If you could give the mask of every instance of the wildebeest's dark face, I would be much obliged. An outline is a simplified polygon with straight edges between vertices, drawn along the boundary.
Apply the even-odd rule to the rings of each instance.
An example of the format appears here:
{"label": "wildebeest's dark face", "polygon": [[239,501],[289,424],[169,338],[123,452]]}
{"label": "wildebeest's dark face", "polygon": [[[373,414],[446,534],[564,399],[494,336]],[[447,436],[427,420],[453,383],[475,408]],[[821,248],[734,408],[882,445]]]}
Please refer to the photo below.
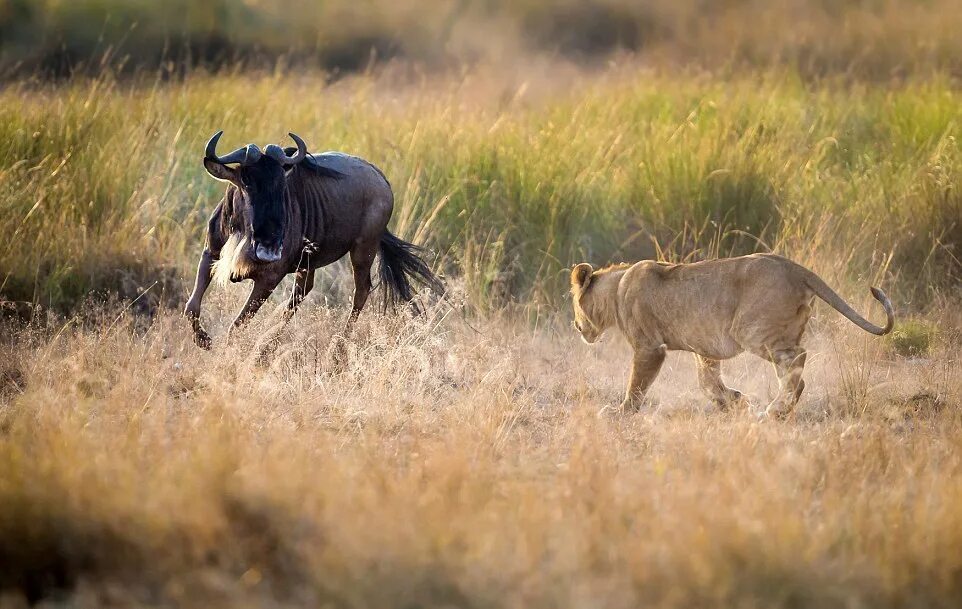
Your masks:
{"label": "wildebeest's dark face", "polygon": [[[204,163],[206,169],[213,177],[230,182],[236,188],[231,221],[232,230],[241,232],[254,260],[266,263],[275,262],[283,256],[283,241],[286,223],[285,212],[285,200],[288,178],[294,166],[306,157],[306,147],[301,139],[291,134],[298,144],[298,150],[294,157],[289,157],[277,146],[269,145],[263,153],[253,144],[235,151],[224,157],[218,157],[214,151],[220,132],[209,143]],[[233,163],[237,163],[238,167],[229,167]]]}
{"label": "wildebeest's dark face", "polygon": [[259,261],[270,262],[281,259],[285,224],[285,212],[284,203],[287,174],[290,170],[286,170],[274,160],[268,157],[262,157],[258,162],[250,166],[241,167],[239,173],[238,198],[242,201],[244,230],[251,244],[255,258]]}

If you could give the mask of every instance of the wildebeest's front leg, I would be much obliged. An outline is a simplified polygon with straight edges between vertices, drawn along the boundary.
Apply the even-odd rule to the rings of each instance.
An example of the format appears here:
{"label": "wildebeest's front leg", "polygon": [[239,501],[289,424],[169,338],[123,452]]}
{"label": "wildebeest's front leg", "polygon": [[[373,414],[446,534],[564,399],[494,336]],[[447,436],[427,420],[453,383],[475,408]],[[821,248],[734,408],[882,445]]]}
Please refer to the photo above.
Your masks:
{"label": "wildebeest's front leg", "polygon": [[233,322],[231,330],[232,332],[242,326],[253,317],[267,299],[283,278],[284,274],[267,274],[269,275],[259,276],[255,281],[247,301]]}
{"label": "wildebeest's front leg", "polygon": [[209,250],[205,249],[199,262],[193,290],[184,310],[184,315],[191,321],[194,341],[200,348],[209,349],[211,345],[211,338],[203,328],[200,321],[201,304],[204,295],[211,282],[213,265],[215,258]]}
{"label": "wildebeest's front leg", "polygon": [[314,269],[301,269],[296,272],[294,288],[293,289],[291,299],[288,303],[288,312],[292,314],[295,312],[303,300],[310,292],[313,288],[315,271]]}
{"label": "wildebeest's front leg", "polygon": [[296,272],[294,286],[290,300],[280,322],[267,332],[263,341],[258,350],[257,361],[258,365],[265,365],[268,359],[278,347],[280,335],[293,316],[303,300],[312,289],[314,284],[314,269],[301,269]]}

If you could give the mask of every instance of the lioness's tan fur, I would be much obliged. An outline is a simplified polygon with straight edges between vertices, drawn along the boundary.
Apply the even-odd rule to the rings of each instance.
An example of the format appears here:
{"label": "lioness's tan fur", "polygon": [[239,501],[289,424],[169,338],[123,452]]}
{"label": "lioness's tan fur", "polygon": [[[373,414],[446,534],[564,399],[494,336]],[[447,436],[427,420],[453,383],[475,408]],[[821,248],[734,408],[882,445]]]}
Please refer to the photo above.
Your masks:
{"label": "lioness's tan fur", "polygon": [[696,354],[700,387],[713,401],[723,408],[742,394],[724,385],[720,375],[720,361],[748,351],[773,363],[780,380],[780,393],[766,409],[767,414],[784,415],[791,411],[805,386],[801,377],[806,355],[800,343],[816,295],[864,330],[879,335],[890,332],[895,321],[891,302],[880,289],[870,288],[874,297],[882,303],[888,319],[882,328],[864,319],[814,273],[783,257],[771,254],[757,254],[686,264],[643,261],[633,265],[619,265],[596,271],[586,262],[572,268],[571,283],[576,327],[588,343],[595,342],[605,330],[617,325],[635,351],[623,408],[637,408],[658,372],[668,350],[685,350]]}

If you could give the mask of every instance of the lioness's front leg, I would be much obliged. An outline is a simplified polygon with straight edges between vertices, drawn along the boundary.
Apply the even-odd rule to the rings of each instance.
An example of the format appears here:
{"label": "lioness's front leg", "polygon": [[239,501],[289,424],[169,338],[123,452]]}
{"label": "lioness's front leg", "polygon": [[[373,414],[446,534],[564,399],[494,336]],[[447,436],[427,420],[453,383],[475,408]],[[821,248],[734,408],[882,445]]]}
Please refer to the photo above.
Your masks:
{"label": "lioness's front leg", "polygon": [[654,350],[635,349],[625,398],[621,405],[623,411],[639,410],[646,392],[656,377],[664,361],[667,350],[667,346],[663,344]]}

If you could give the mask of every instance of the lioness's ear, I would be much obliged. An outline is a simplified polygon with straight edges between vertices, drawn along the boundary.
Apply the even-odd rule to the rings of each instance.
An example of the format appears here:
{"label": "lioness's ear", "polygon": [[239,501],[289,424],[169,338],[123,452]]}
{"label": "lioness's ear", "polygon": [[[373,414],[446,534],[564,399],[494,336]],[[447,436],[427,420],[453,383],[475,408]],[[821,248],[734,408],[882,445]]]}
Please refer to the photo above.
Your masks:
{"label": "lioness's ear", "polygon": [[578,287],[583,290],[588,287],[593,271],[593,267],[587,263],[581,263],[573,267],[571,274],[571,283],[572,287]]}

